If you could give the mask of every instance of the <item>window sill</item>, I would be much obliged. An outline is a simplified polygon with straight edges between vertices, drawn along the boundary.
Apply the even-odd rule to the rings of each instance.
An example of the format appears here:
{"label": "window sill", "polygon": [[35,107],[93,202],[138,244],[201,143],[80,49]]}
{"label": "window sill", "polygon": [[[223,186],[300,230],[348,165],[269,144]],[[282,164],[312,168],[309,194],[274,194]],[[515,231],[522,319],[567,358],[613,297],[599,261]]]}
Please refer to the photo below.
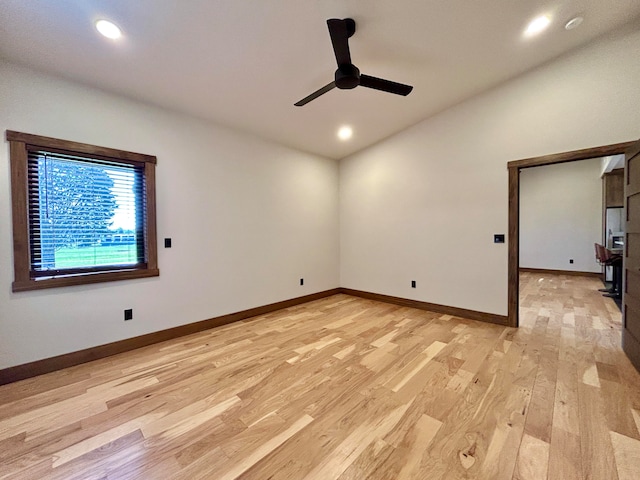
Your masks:
{"label": "window sill", "polygon": [[48,278],[23,282],[13,282],[12,287],[12,292],[19,292],[44,289],[107,282],[159,276],[159,269],[143,269],[139,270],[134,270],[107,272],[99,273]]}

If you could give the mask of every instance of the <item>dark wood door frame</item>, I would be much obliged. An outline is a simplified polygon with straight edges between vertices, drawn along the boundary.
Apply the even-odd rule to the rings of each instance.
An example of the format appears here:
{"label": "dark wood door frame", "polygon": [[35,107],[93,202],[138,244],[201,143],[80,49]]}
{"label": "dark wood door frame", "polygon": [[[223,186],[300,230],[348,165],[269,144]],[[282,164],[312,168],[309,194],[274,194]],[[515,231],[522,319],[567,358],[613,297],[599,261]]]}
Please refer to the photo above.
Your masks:
{"label": "dark wood door frame", "polygon": [[622,154],[636,142],[632,141],[602,146],[526,159],[507,162],[509,184],[508,193],[509,197],[508,216],[508,326],[518,327],[519,323],[519,218],[520,214],[519,209],[519,176],[522,169],[540,166],[550,165],[613,155]]}
{"label": "dark wood door frame", "polygon": [[624,183],[624,201],[626,222],[625,227],[625,233],[623,275],[623,291],[622,348],[636,369],[640,372],[640,264],[640,247],[638,243],[640,235],[640,209],[637,204],[640,197],[640,170],[638,166],[640,162],[640,140],[626,152]]}

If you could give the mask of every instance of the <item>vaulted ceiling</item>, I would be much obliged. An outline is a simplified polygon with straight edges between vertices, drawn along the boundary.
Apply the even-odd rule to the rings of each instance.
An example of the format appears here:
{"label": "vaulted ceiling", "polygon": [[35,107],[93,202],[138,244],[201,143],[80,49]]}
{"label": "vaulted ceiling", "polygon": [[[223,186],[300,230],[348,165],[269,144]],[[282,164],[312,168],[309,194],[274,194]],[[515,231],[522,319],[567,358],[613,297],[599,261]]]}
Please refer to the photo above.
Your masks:
{"label": "vaulted ceiling", "polygon": [[[482,0],[313,0],[188,0],[0,0],[0,58],[146,102],[191,114],[302,150],[333,158],[342,158],[398,132],[419,121],[638,19],[640,8],[639,0]],[[333,90],[303,107],[294,107],[294,103],[332,80],[336,65],[326,24],[327,18],[354,18],[358,27],[350,42],[352,60],[363,73],[413,85],[415,90],[406,98],[360,87],[353,90]],[[94,21],[108,18],[122,28],[123,37],[110,41],[96,33]],[[552,19],[548,31],[527,39],[522,33],[530,21],[541,14]],[[346,123],[355,131],[350,141],[338,141],[335,131]],[[578,28],[566,30],[565,23],[578,14],[585,19]]]}

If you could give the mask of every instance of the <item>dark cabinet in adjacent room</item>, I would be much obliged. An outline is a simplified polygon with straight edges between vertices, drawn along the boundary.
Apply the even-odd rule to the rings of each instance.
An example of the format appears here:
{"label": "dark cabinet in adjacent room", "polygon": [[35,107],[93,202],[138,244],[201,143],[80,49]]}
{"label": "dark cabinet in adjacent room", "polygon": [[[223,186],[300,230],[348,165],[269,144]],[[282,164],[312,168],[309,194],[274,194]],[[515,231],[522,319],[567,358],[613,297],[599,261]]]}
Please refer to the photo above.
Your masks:
{"label": "dark cabinet in adjacent room", "polygon": [[618,169],[604,175],[603,179],[604,183],[604,194],[605,208],[620,207],[624,207],[624,169]]}

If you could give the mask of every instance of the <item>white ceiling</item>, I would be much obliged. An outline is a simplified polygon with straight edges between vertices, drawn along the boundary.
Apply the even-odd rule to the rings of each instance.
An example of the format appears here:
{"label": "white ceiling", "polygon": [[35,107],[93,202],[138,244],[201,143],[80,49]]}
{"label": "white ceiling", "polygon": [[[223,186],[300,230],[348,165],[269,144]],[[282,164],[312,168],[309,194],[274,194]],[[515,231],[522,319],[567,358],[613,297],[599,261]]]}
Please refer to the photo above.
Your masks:
{"label": "white ceiling", "polygon": [[[377,142],[448,107],[560,55],[640,16],[640,0],[629,0],[249,0],[0,0],[0,58],[63,76],[99,88],[208,119],[296,148],[333,158],[341,158]],[[350,41],[352,60],[363,73],[413,85],[414,91],[405,98],[361,87],[352,90],[334,90],[301,108],[292,104],[332,80],[336,66],[325,19],[354,17],[358,29]],[[550,29],[534,39],[524,40],[521,33],[529,21],[540,14],[553,15]],[[121,27],[125,36],[116,42],[99,37],[92,24],[99,18],[109,18]],[[337,140],[335,131],[343,124],[353,125],[354,135],[348,143]],[[563,24],[578,13],[586,18],[576,30],[566,31]]]}

